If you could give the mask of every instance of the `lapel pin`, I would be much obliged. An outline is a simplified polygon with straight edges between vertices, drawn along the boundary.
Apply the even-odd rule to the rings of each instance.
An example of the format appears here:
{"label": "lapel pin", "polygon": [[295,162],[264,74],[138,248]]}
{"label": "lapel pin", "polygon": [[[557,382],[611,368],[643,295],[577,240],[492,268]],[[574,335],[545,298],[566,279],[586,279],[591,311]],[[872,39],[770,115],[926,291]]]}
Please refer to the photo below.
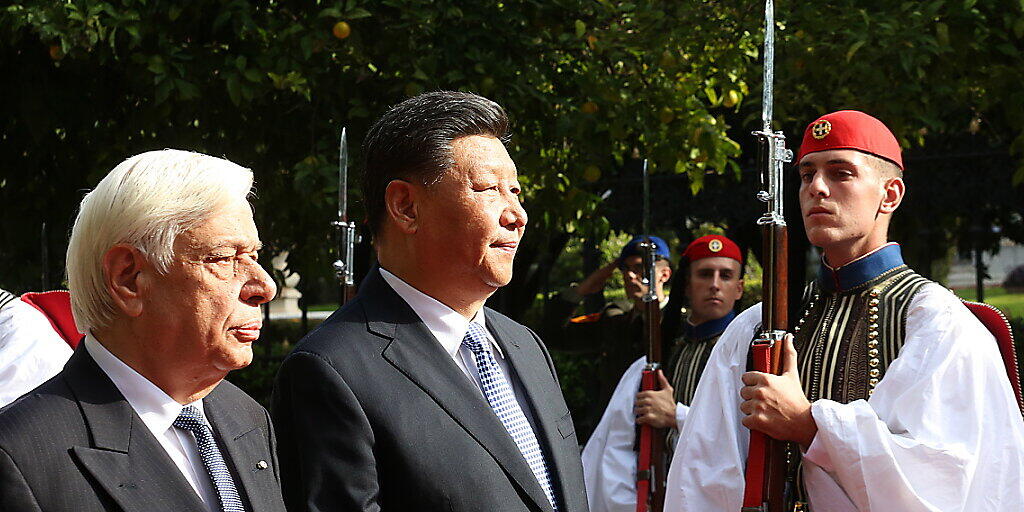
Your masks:
{"label": "lapel pin", "polygon": [[264,470],[268,468],[268,464],[265,460],[261,460],[256,463],[256,466],[257,470]]}

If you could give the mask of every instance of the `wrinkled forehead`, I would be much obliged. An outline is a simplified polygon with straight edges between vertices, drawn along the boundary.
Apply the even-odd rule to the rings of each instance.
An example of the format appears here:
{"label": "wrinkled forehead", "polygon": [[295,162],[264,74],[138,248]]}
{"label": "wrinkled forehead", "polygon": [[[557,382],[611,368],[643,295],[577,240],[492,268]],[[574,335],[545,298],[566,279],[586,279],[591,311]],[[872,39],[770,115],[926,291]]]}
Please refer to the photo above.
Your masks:
{"label": "wrinkled forehead", "polygon": [[254,220],[252,206],[245,200],[234,200],[221,205],[210,212],[194,225],[185,230],[177,237],[176,246],[193,250],[206,250],[217,247],[230,247],[249,250],[257,249],[262,246]]}
{"label": "wrinkled forehead", "polygon": [[503,143],[495,137],[478,135],[472,135],[458,138],[452,141],[452,154],[455,164],[453,171],[474,176],[481,176],[486,175],[504,178],[517,178],[517,170],[515,165]]}

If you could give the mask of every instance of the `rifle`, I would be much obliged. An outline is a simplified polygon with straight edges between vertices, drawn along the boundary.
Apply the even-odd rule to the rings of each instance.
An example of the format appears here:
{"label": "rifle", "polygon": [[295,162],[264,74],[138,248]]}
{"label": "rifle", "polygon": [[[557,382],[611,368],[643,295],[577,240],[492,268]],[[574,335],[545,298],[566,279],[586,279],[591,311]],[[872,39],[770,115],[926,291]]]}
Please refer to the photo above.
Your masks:
{"label": "rifle", "polygon": [[[773,131],[771,125],[773,112],[774,8],[772,0],[766,0],[765,21],[763,106],[761,130],[752,133],[758,137],[762,190],[757,193],[758,199],[766,203],[766,213],[756,221],[763,229],[763,281],[762,322],[758,333],[751,345],[753,370],[779,375],[782,343],[788,326],[788,246],[787,229],[783,214],[783,178],[784,164],[793,161],[793,152],[785,147],[785,135],[780,131]],[[780,512],[792,509],[793,489],[787,479],[787,445],[758,431],[751,431],[746,470],[746,483],[742,512]]]}
{"label": "rifle", "polygon": [[[636,512],[646,512],[648,508],[654,512],[661,512],[663,508],[665,488],[664,455],[665,436],[662,429],[656,429],[649,425],[639,425],[637,477],[637,499]],[[647,237],[640,245],[643,256],[644,276],[643,281],[648,287],[642,298],[644,335],[648,345],[647,363],[642,373],[640,391],[659,390],[659,383],[656,372],[660,368],[662,357],[661,325],[661,315],[660,304],[655,290],[656,282],[656,259],[655,244]],[[642,225],[643,233],[649,236],[649,201],[650,195],[648,169],[648,163],[646,158],[643,162],[643,218]]]}
{"label": "rifle", "polygon": [[343,126],[340,137],[339,148],[339,178],[338,201],[338,220],[331,223],[338,231],[338,258],[333,262],[332,266],[342,288],[341,290],[339,306],[343,305],[355,296],[356,288],[354,281],[354,258],[355,244],[358,243],[355,223],[348,219],[347,182],[348,150],[346,130]]}

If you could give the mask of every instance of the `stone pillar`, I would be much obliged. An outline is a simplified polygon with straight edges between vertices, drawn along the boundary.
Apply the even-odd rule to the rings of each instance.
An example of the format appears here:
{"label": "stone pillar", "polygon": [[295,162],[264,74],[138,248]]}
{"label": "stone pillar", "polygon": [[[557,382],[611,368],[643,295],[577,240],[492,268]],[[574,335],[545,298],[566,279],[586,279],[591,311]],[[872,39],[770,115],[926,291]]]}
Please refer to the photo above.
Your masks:
{"label": "stone pillar", "polygon": [[272,260],[273,268],[277,271],[286,276],[280,286],[277,295],[269,304],[271,318],[297,318],[301,316],[301,310],[298,304],[298,299],[303,295],[295,287],[300,280],[299,274],[293,271],[289,273],[286,269],[286,263],[289,252],[285,251],[276,255]]}

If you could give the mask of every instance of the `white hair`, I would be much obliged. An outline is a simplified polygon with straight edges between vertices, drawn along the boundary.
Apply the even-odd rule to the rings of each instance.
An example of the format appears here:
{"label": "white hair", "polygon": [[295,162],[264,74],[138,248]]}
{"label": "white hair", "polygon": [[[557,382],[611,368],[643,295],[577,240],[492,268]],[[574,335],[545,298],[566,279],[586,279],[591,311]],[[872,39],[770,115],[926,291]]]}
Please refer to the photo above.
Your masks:
{"label": "white hair", "polygon": [[141,251],[160,273],[167,274],[174,255],[174,242],[178,235],[198,225],[218,209],[237,200],[247,201],[253,185],[253,175],[251,171],[227,160],[193,152],[166,149],[143,153],[129,158],[114,168],[82,201],[70,237],[66,258],[66,269],[73,313],[78,329],[83,332],[107,326],[116,314],[115,306],[106,289],[103,260],[110,248],[118,244],[127,244]]}

